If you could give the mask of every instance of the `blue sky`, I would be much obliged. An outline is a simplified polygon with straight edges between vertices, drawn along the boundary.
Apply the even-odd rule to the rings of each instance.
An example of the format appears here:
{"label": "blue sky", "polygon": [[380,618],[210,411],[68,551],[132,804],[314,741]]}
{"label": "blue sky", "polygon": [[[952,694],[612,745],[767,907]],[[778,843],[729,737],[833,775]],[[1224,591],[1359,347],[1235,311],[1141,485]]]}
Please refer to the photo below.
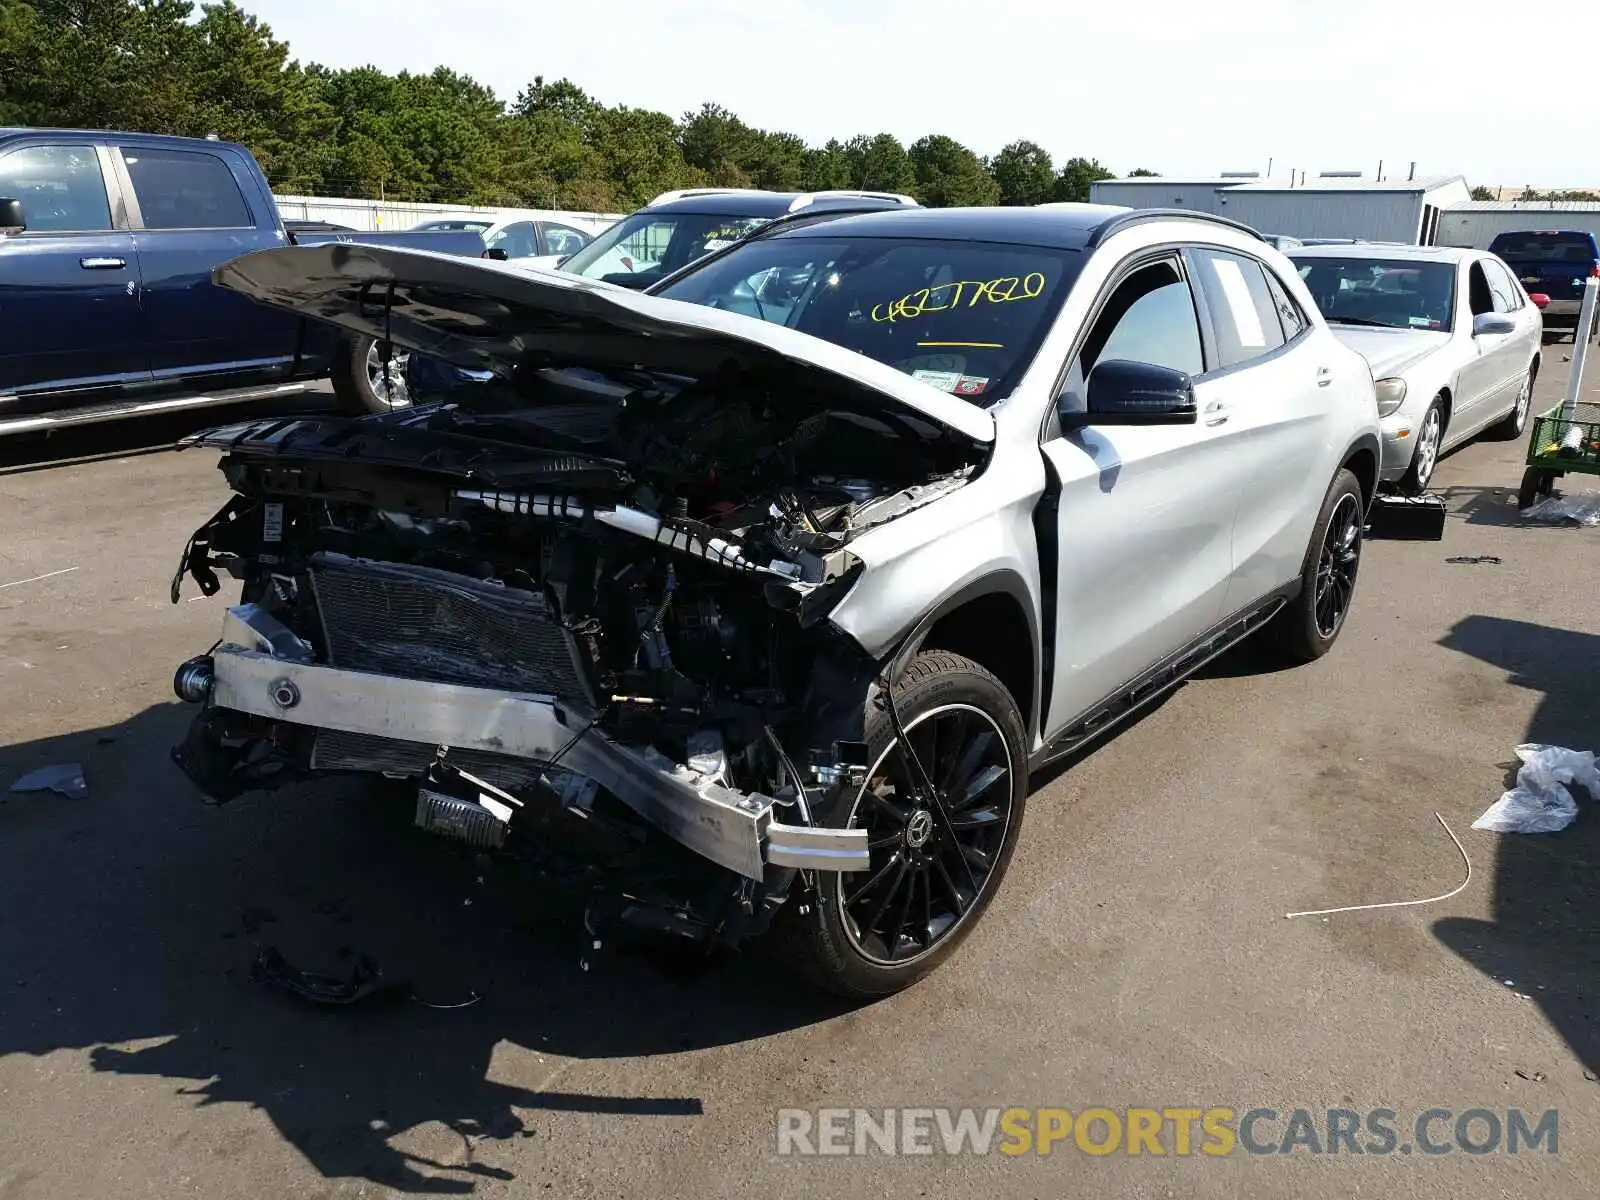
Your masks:
{"label": "blue sky", "polygon": [[1483,185],[1600,185],[1600,121],[1586,76],[1600,38],[1600,2],[1587,0],[1211,0],[1118,0],[1090,5],[1030,0],[549,0],[534,4],[493,0],[244,0],[303,60],[425,71],[442,64],[471,75],[508,100],[534,75],[571,78],[604,101],[679,113],[714,99],[756,126],[794,131],[810,141],[887,130],[908,143],[926,132],[947,133],[983,154],[1021,136],[1040,142],[1059,160],[1081,153],[1122,172],[1141,165],[1172,176],[1233,170],[1348,169],[1403,171],[1415,159],[1419,173],[1461,173]]}

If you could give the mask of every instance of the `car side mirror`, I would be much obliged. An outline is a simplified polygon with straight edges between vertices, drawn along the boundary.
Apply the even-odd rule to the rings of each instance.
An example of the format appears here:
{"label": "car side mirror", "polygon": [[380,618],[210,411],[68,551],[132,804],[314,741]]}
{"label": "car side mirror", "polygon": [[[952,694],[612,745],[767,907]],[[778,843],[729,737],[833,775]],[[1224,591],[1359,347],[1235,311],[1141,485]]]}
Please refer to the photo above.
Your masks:
{"label": "car side mirror", "polygon": [[25,231],[26,225],[22,202],[13,198],[0,198],[0,234],[17,234]]}
{"label": "car side mirror", "polygon": [[506,250],[500,247],[487,249],[484,253],[484,257],[496,261],[507,261],[509,256]]}
{"label": "car side mirror", "polygon": [[1530,302],[1537,308],[1541,310],[1546,309],[1550,302],[1550,298],[1547,294],[1541,293],[1533,293],[1529,295]]}
{"label": "car side mirror", "polygon": [[1192,424],[1198,420],[1191,379],[1183,372],[1158,365],[1122,360],[1108,360],[1095,365],[1087,380],[1087,411],[1064,411],[1059,414],[1063,429],[1079,428],[1087,425],[1119,425],[1124,426]]}
{"label": "car side mirror", "polygon": [[1504,335],[1514,333],[1516,328],[1515,320],[1505,315],[1498,313],[1480,313],[1473,318],[1472,337]]}

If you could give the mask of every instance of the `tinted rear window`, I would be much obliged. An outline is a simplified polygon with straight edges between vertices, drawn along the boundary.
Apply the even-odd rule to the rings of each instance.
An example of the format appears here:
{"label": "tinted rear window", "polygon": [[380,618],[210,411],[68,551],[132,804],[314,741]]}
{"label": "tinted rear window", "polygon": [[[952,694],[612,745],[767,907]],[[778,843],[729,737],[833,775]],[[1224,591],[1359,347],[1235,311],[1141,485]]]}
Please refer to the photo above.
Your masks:
{"label": "tinted rear window", "polygon": [[905,238],[777,237],[755,239],[705,264],[658,293],[676,299],[718,307],[806,332],[894,367],[934,387],[985,404],[1007,393],[1026,369],[1081,266],[1078,251],[979,242]]}
{"label": "tinted rear window", "polygon": [[1499,235],[1491,242],[1490,251],[1507,260],[1554,262],[1593,263],[1596,259],[1595,243],[1590,235],[1573,232],[1558,232],[1548,233],[1531,232]]}

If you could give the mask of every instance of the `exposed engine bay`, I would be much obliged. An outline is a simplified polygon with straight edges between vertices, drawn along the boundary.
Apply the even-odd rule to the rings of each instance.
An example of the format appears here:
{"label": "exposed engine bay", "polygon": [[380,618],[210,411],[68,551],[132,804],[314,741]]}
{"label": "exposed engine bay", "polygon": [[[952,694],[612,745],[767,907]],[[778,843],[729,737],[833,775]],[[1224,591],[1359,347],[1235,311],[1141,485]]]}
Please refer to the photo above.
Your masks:
{"label": "exposed engine bay", "polygon": [[866,834],[825,827],[829,809],[865,772],[864,708],[883,667],[826,619],[863,570],[849,546],[860,536],[960,488],[983,466],[985,448],[926,418],[817,385],[731,365],[713,379],[535,366],[472,388],[470,399],[373,417],[257,421],[210,431],[193,441],[225,452],[220,466],[236,495],[192,537],[172,586],[175,601],[186,575],[214,595],[225,572],[244,585],[216,648],[179,668],[178,694],[203,706],[175,759],[215,801],[319,772],[366,772],[419,782],[418,824],[486,848],[497,846],[538,808],[598,819],[611,809],[693,851],[735,914],[697,910],[684,919],[732,938],[761,926],[801,870],[863,870]]}

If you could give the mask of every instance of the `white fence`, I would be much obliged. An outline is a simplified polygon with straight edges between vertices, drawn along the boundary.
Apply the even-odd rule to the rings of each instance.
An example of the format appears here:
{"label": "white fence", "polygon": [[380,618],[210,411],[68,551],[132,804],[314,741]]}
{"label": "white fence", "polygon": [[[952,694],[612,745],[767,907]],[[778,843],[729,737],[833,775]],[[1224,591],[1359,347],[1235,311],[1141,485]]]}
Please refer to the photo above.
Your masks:
{"label": "white fence", "polygon": [[517,218],[563,221],[585,228],[598,229],[612,224],[622,214],[420,203],[348,198],[289,196],[274,196],[283,219],[322,221],[347,226],[358,231],[405,230],[425,221],[478,219],[493,222]]}

